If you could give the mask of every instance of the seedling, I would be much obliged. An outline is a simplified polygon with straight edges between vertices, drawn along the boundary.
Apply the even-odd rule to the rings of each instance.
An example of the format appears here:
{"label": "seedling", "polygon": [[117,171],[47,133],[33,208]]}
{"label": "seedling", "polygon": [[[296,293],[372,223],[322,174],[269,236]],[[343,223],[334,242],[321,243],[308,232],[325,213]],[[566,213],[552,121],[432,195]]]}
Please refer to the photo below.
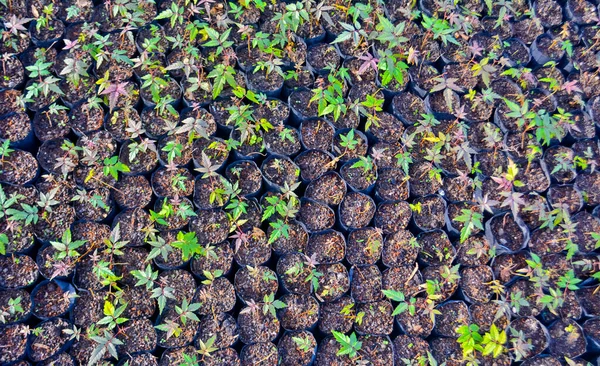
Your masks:
{"label": "seedling", "polygon": [[402,292],[388,289],[389,290],[382,290],[383,294],[388,298],[399,303],[397,307],[393,310],[392,316],[398,315],[408,311],[411,316],[414,316],[416,313],[416,306],[415,308],[416,299],[414,297],[407,301],[406,302],[405,296]]}
{"label": "seedling", "polygon": [[130,319],[121,316],[127,307],[127,303],[117,307],[110,301],[105,301],[104,305],[103,312],[105,316],[96,323],[99,325],[106,325],[107,329],[111,330]]}
{"label": "seedling", "polygon": [[358,340],[356,335],[354,332],[349,336],[334,330],[333,329],[332,333],[334,337],[341,347],[340,348],[336,355],[340,356],[343,355],[347,355],[351,358],[357,357],[357,353],[361,350],[362,346],[362,342]]}
{"label": "seedling", "polygon": [[459,327],[456,331],[459,336],[457,340],[461,347],[463,352],[463,358],[466,358],[472,355],[476,352],[482,352],[483,348],[481,344],[483,339],[479,332],[479,326],[475,324],[471,324],[469,325],[463,325]]}
{"label": "seedling", "polygon": [[453,219],[455,221],[463,223],[463,227],[460,234],[460,242],[463,243],[470,237],[473,230],[478,229],[482,231],[484,230],[482,222],[483,220],[483,215],[479,212],[467,209],[461,209],[462,214]]}
{"label": "seedling", "polygon": [[17,315],[18,313],[23,314],[24,310],[21,304],[21,300],[22,300],[20,296],[17,296],[19,297],[9,299],[7,308],[4,308],[0,309],[0,320],[4,325],[6,322],[6,318],[8,317]]}
{"label": "seedling", "polygon": [[214,347],[214,344],[216,340],[216,335],[211,337],[205,342],[204,342],[200,339],[198,339],[198,343],[199,347],[198,352],[201,355],[203,360],[206,357],[211,357],[211,353],[212,353],[218,350],[218,348]]}
{"label": "seedling", "polygon": [[345,148],[349,150],[353,150],[358,146],[359,142],[359,141],[356,137],[355,139],[355,134],[354,129],[351,129],[346,135],[342,134],[339,135],[341,140],[340,145]]}
{"label": "seedling", "polygon": [[292,337],[292,339],[296,345],[298,349],[306,353],[307,352],[311,352],[313,348],[312,345],[311,339],[307,337],[308,338],[296,337]]}
{"label": "seedling", "polygon": [[283,302],[279,300],[275,300],[274,296],[274,292],[270,294],[264,296],[263,303],[263,314],[265,314],[269,313],[274,317],[276,317],[276,312],[278,309],[282,309],[286,307],[287,305]]}

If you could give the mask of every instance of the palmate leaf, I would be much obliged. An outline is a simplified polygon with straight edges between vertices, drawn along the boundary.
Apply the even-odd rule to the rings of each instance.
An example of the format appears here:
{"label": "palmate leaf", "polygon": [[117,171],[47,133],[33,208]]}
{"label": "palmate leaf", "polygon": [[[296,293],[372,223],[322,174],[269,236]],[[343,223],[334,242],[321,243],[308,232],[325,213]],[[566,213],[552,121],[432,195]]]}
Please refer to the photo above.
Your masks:
{"label": "palmate leaf", "polygon": [[97,363],[105,357],[107,352],[116,359],[118,359],[118,355],[117,353],[116,346],[125,344],[120,340],[113,334],[105,330],[104,332],[104,336],[94,336],[90,338],[98,344],[92,353],[90,357],[88,362],[88,366],[93,365]]}
{"label": "palmate leaf", "polygon": [[288,224],[283,221],[283,220],[280,219],[276,222],[270,223],[270,225],[273,229],[273,230],[270,235],[268,242],[268,244],[271,244],[281,237],[283,237],[287,239],[289,238],[289,230],[290,228]]}
{"label": "palmate leaf", "polygon": [[198,343],[199,347],[198,353],[199,353],[206,356],[207,355],[211,355],[209,354],[218,350],[218,348],[214,347],[214,344],[216,340],[216,335],[215,335],[211,337],[205,342],[204,342],[200,339],[198,339]]}
{"label": "palmate leaf", "polygon": [[152,293],[151,298],[156,298],[159,306],[159,314],[162,314],[166,306],[168,298],[173,299],[175,299],[175,295],[173,293],[174,289],[169,287],[165,287],[163,288],[159,287],[152,289]]}
{"label": "palmate leaf", "polygon": [[208,78],[214,79],[213,84],[213,90],[212,95],[215,100],[223,90],[226,85],[228,85],[234,88],[238,85],[234,77],[236,73],[234,69],[230,66],[225,67],[223,64],[219,64],[208,74]]}
{"label": "palmate leaf", "polygon": [[138,281],[134,286],[146,286],[147,291],[148,290],[152,289],[154,285],[154,281],[158,278],[158,271],[152,271],[152,268],[150,264],[148,264],[145,270],[146,271],[134,270],[130,272]]}
{"label": "palmate leaf", "polygon": [[126,88],[129,83],[125,82],[123,83],[117,83],[111,84],[104,90],[99,95],[108,95],[109,101],[109,109],[112,111],[115,107],[120,95],[126,96],[128,95],[128,91]]}
{"label": "palmate leaf", "polygon": [[177,240],[170,244],[175,248],[179,248],[182,252],[182,257],[185,262],[195,254],[200,254],[202,246],[198,242],[195,232],[191,232],[185,233],[181,231],[177,235]]}
{"label": "palmate leaf", "polygon": [[341,346],[340,350],[335,354],[339,356],[343,355],[347,355],[351,358],[356,357],[357,353],[362,347],[362,342],[358,341],[355,333],[354,332],[349,336],[337,331],[332,331],[333,336],[336,340]]}
{"label": "palmate leaf", "polygon": [[474,228],[476,228],[483,231],[484,229],[482,222],[483,216],[481,213],[473,211],[466,209],[461,209],[462,214],[454,219],[456,221],[461,222],[464,224],[461,230],[460,235],[460,242],[462,243],[466,241],[470,236]]}

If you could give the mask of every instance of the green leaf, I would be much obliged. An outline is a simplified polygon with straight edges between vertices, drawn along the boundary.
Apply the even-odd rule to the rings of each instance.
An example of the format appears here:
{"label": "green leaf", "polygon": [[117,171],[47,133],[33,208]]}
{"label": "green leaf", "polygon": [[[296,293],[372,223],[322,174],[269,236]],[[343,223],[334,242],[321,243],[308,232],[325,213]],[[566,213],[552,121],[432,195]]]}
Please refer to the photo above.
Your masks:
{"label": "green leaf", "polygon": [[113,316],[115,313],[115,308],[113,304],[109,301],[105,301],[103,311],[104,315],[111,316]]}
{"label": "green leaf", "polygon": [[177,235],[177,240],[172,243],[172,247],[180,249],[182,252],[182,257],[184,261],[188,260],[195,254],[200,254],[202,250],[202,246],[198,242],[195,232],[191,232],[185,233],[181,231]]}
{"label": "green leaf", "polygon": [[2,233],[1,235],[0,233],[0,254],[2,255],[6,255],[6,247],[8,244],[8,238],[6,234]]}
{"label": "green leaf", "polygon": [[356,357],[357,353],[362,347],[362,342],[359,342],[355,333],[353,333],[349,336],[342,333],[334,330],[332,333],[337,342],[341,345],[340,350],[335,354],[339,356],[343,355],[347,355],[352,358]]}

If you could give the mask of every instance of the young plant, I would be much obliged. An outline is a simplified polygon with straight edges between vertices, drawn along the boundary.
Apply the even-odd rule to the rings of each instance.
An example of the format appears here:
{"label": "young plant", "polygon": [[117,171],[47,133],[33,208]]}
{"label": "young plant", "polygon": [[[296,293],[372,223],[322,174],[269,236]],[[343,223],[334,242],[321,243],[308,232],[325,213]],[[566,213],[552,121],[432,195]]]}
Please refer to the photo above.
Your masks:
{"label": "young plant", "polygon": [[365,129],[367,132],[372,125],[379,126],[379,117],[377,116],[377,112],[382,112],[383,108],[384,99],[377,98],[373,95],[367,95],[365,100],[360,103],[359,109],[363,114],[367,116],[367,120],[365,125]]}
{"label": "young plant", "polygon": [[79,252],[77,252],[77,249],[84,245],[87,241],[83,240],[72,241],[71,232],[68,228],[63,234],[60,242],[54,241],[49,242],[57,252],[55,255],[55,260],[61,260],[67,258],[76,258],[80,256]]}
{"label": "young plant", "polygon": [[273,229],[269,237],[268,242],[270,244],[271,244],[281,237],[283,237],[287,239],[289,238],[289,231],[290,227],[289,224],[281,219],[277,219],[277,221],[269,223],[269,224]]}
{"label": "young plant", "polygon": [[310,282],[312,290],[315,292],[318,290],[319,286],[319,278],[323,276],[323,273],[319,272],[316,267],[317,263],[313,256],[311,257],[307,257],[307,261],[303,263],[306,265],[310,268],[310,272],[309,273],[305,279],[305,282]]}
{"label": "young plant", "polygon": [[375,168],[376,168],[372,158],[370,156],[364,157],[366,156],[360,156],[358,160],[350,168],[362,168],[366,181],[370,183],[374,183],[376,179]]}
{"label": "young plant", "polygon": [[276,72],[278,74],[283,77],[284,75],[283,71],[281,67],[283,64],[282,60],[276,58],[271,60],[263,61],[257,61],[256,65],[253,71],[253,73],[260,71],[264,71],[268,81],[269,76],[272,72]]}
{"label": "young plant", "polygon": [[180,249],[182,253],[182,258],[185,262],[197,254],[201,256],[205,254],[204,248],[199,244],[195,232],[189,232],[185,233],[180,230],[177,235],[177,240],[170,245],[175,248]]}
{"label": "young plant", "polygon": [[363,311],[359,312],[355,315],[355,310],[353,309],[355,304],[351,303],[343,307],[339,314],[344,315],[345,318],[349,318],[353,320],[356,324],[361,325],[363,320],[366,313]]}
{"label": "young plant", "polygon": [[411,316],[414,316],[416,313],[415,302],[416,304],[416,298],[412,298],[408,301],[406,301],[405,296],[402,292],[388,289],[386,290],[382,290],[383,294],[388,298],[399,303],[397,307],[393,310],[392,316],[398,315],[408,311]]}
{"label": "young plant", "polygon": [[460,244],[464,243],[470,236],[473,230],[476,229],[483,231],[484,229],[482,222],[483,222],[483,215],[479,212],[473,210],[465,209],[461,209],[462,214],[453,219],[455,221],[463,223],[463,227],[460,233]]}
{"label": "young plant", "polygon": [[221,93],[226,85],[228,85],[233,88],[236,88],[238,85],[236,80],[234,76],[236,73],[232,66],[226,66],[222,64],[217,64],[214,68],[208,75],[208,79],[214,79],[212,86],[212,93],[213,99],[216,99]]}
{"label": "young plant", "polygon": [[181,306],[175,306],[175,309],[180,318],[181,323],[186,326],[187,321],[190,320],[195,322],[199,322],[199,318],[197,316],[194,312],[198,310],[202,305],[198,303],[194,303],[190,304],[188,300],[185,297],[182,302]]}
{"label": "young plant", "polygon": [[95,324],[101,325],[105,325],[107,330],[112,330],[129,319],[122,316],[128,304],[126,303],[116,308],[112,302],[105,300],[103,309],[104,317]]}
{"label": "young plant", "polygon": [[352,359],[356,357],[358,352],[362,347],[362,342],[358,340],[356,335],[354,332],[349,336],[337,331],[333,330],[332,333],[336,340],[341,346],[339,350],[336,354],[338,356],[344,355],[348,355]]}
{"label": "young plant", "polygon": [[278,309],[282,309],[288,306],[283,302],[279,300],[275,300],[274,295],[275,297],[274,293],[270,293],[272,294],[266,295],[264,296],[263,303],[263,313],[265,316],[268,312],[269,313],[274,317],[276,317],[276,312]]}
{"label": "young plant", "polygon": [[340,145],[341,146],[349,150],[353,150],[358,146],[359,142],[359,141],[355,136],[355,130],[351,129],[346,135],[342,134],[339,135],[341,140]]}
{"label": "young plant", "polygon": [[168,243],[166,242],[164,238],[160,236],[155,233],[150,233],[146,239],[145,242],[149,244],[152,249],[146,258],[146,261],[150,261],[159,256],[160,255],[166,263],[168,259],[168,255],[173,251],[173,247]]}
{"label": "young plant", "polygon": [[168,299],[175,299],[174,289],[163,285],[163,284],[157,281],[158,275],[158,271],[152,271],[152,267],[149,263],[144,271],[138,270],[131,271],[131,274],[138,280],[135,286],[145,286],[147,290],[152,290],[151,298],[156,298],[159,306],[159,314],[162,314]]}
{"label": "young plant", "polygon": [[312,351],[312,343],[310,338],[294,337],[292,337],[292,339],[296,345],[298,349],[304,352],[308,352]]}
{"label": "young plant", "polygon": [[200,339],[198,339],[198,351],[197,351],[202,357],[202,361],[206,357],[211,357],[211,353],[212,353],[218,350],[218,348],[214,347],[214,344],[216,340],[216,335],[215,335],[211,337],[205,342],[204,342]]}
{"label": "young plant", "polygon": [[104,330],[102,336],[98,335],[92,336],[90,337],[97,345],[92,352],[88,361],[88,366],[95,365],[105,357],[107,353],[112,357],[118,359],[117,349],[116,347],[125,344],[120,340],[118,339],[116,335],[111,332]]}
{"label": "young plant", "polygon": [[526,337],[522,330],[518,331],[511,327],[509,327],[511,333],[511,337],[510,341],[513,347],[511,349],[515,355],[514,360],[518,362],[529,357],[531,351],[534,347],[531,340]]}
{"label": "young plant", "polygon": [[103,174],[106,176],[112,176],[118,182],[118,176],[119,172],[124,173],[131,172],[128,166],[119,161],[118,156],[114,156],[110,158],[105,158],[103,162]]}
{"label": "young plant", "polygon": [[23,299],[19,296],[15,298],[10,298],[8,302],[8,307],[0,309],[0,322],[4,324],[6,323],[6,318],[14,316],[18,314],[18,313],[23,314],[24,310],[21,304],[21,300]]}
{"label": "young plant", "polygon": [[485,333],[481,342],[483,348],[482,352],[483,356],[492,355],[493,358],[498,358],[502,354],[506,352],[507,335],[505,330],[499,331],[495,324],[492,324],[490,328],[489,332]]}
{"label": "young plant", "polygon": [[456,331],[459,336],[457,341],[460,345],[462,349],[463,354],[463,358],[467,358],[473,355],[477,352],[482,352],[483,348],[481,344],[483,339],[479,332],[479,327],[477,324],[461,325]]}

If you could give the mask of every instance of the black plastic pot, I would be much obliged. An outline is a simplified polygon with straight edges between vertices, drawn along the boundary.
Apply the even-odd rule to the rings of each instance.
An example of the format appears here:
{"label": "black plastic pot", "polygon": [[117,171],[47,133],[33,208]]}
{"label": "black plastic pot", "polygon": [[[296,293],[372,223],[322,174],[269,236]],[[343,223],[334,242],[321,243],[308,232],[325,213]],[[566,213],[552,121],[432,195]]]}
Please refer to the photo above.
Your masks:
{"label": "black plastic pot", "polygon": [[[221,164],[216,171],[220,174],[223,174],[226,166],[227,166],[228,162],[231,158],[231,154],[232,153],[228,152],[229,155],[227,156]],[[194,169],[202,167],[202,165],[201,158],[197,159],[201,156],[197,156],[197,154],[193,154],[192,160]],[[218,141],[224,144],[225,144],[225,140],[221,138],[217,137],[213,137],[214,141]]]}
{"label": "black plastic pot", "polygon": [[390,174],[393,184],[399,183],[406,186],[406,197],[399,197],[402,199],[408,199],[408,195],[410,194],[410,183],[408,179],[405,179],[404,173],[399,168],[389,167],[378,170],[378,179],[375,185],[375,200],[378,204],[385,201],[389,201],[387,197],[382,197],[381,194],[382,184],[381,180],[383,176],[387,176],[387,171]]}
{"label": "black plastic pot", "polygon": [[[320,305],[316,298],[311,294],[288,294],[281,297],[280,300],[287,304],[290,302],[285,299],[295,298],[307,300],[313,304],[318,309],[316,319],[312,324],[306,327],[299,326],[290,327],[289,325],[287,326],[282,323],[281,328],[285,331],[294,331],[305,330],[311,332],[315,332],[317,328],[319,316],[320,316]],[[291,308],[288,305],[284,308],[277,310],[279,320],[285,315],[281,314],[284,313]]]}
{"label": "black plastic pot", "polygon": [[[170,104],[177,109],[179,106],[181,102],[183,95],[184,90],[180,83],[178,82],[173,78],[172,77],[170,81],[176,84],[179,90],[178,94],[172,96],[175,100]],[[155,108],[156,104],[153,100],[149,100],[145,98],[141,92],[140,93],[140,98],[142,101],[144,105],[144,107],[150,107]],[[145,82],[140,78],[138,81],[141,86]]]}
{"label": "black plastic pot", "polygon": [[[574,319],[559,319],[548,327],[548,332],[550,335],[550,344],[549,346],[551,354],[572,358],[576,358],[581,356],[586,352],[587,342],[583,329]],[[561,351],[560,347],[568,345],[569,347],[573,346],[567,342],[567,338],[576,332],[579,333],[583,339],[583,345],[578,345],[581,346],[579,350],[575,349],[571,349],[566,352],[563,348]],[[572,327],[572,329],[567,337],[562,336],[558,339],[552,337],[554,328],[559,328],[557,333],[565,335],[564,334],[567,327]]]}
{"label": "black plastic pot", "polygon": [[[335,218],[336,216],[336,226],[340,228],[340,231],[346,234],[353,230],[354,229],[358,229],[362,227],[360,227],[346,226],[342,221],[341,217],[344,201],[341,201],[343,202],[339,204],[337,208]],[[377,208],[373,213],[373,219],[372,217],[369,223],[371,223],[372,222],[378,209],[379,205],[376,206],[375,202],[370,196],[366,195],[364,195],[370,202],[370,203],[373,207],[377,207]],[[360,194],[362,194],[359,192],[354,192]],[[368,226],[368,224],[364,226]],[[345,197],[344,200],[346,199]]]}
{"label": "black plastic pot", "polygon": [[[343,129],[337,129],[334,135],[334,141],[332,150],[334,154],[339,155],[340,154],[335,151],[335,143],[336,137],[342,134],[346,136],[352,130],[354,130],[354,139],[358,141],[359,140],[363,140],[366,146],[367,145],[368,147],[368,139],[366,135],[358,129],[345,128]],[[344,162],[351,160],[345,157],[341,157],[339,161]]]}
{"label": "black plastic pot", "polygon": [[306,125],[314,121],[317,121],[314,123],[322,123],[326,126],[322,127],[328,130],[326,133],[331,133],[332,137],[334,132],[335,132],[335,128],[333,124],[328,120],[324,118],[320,117],[312,117],[304,119],[300,124],[299,131],[300,140],[302,147],[306,150],[314,149],[329,150],[332,143],[328,143],[327,146],[309,146],[305,141],[303,133],[303,127],[306,127]]}
{"label": "black plastic pot", "polygon": [[[367,187],[363,189],[360,189],[354,186],[344,179],[346,181],[347,187],[349,187],[351,191],[365,194],[370,195],[375,187],[377,180],[377,170],[375,166],[374,167],[375,181],[372,183]],[[351,168],[354,164],[360,161],[360,159],[352,159],[343,164],[341,168],[340,167],[340,172],[345,169]]]}
{"label": "black plastic pot", "polygon": [[597,127],[600,128],[600,115],[597,115],[596,111],[600,111],[600,96],[596,96],[592,98],[591,98],[586,102],[585,106],[585,110],[596,124]]}
{"label": "black plastic pot", "polygon": [[315,233],[321,232],[324,230],[331,229],[334,225],[338,219],[338,215],[335,214],[334,210],[330,207],[322,203],[313,200],[304,197],[300,199],[301,210],[302,212],[302,206],[307,204],[313,205],[317,205],[327,211],[328,211],[330,216],[335,216],[334,222],[330,226],[328,222],[322,227],[317,227],[306,222],[302,221],[302,217],[297,216],[297,219],[304,224],[307,230],[310,234]]}
{"label": "black plastic pot", "polygon": [[[289,96],[295,91],[304,88],[301,86],[294,87],[289,85],[290,84],[289,80],[284,81],[284,86],[282,92],[282,99],[284,100],[288,100]],[[307,67],[302,70],[309,73],[311,79],[313,83],[315,79],[314,72]]]}
{"label": "black plastic pot", "polygon": [[[19,318],[13,321],[6,321],[1,325],[6,325],[26,323],[32,317],[33,307],[33,303],[31,300],[31,295],[26,290],[22,289],[17,289],[13,290],[5,290],[1,292],[16,291],[23,295],[18,295],[14,297],[11,296],[11,299],[15,299],[20,296],[21,298],[21,303],[20,303],[23,308],[23,312],[19,316]],[[29,302],[29,307],[23,306],[23,300],[26,295]],[[15,314],[16,316],[16,311]]]}
{"label": "black plastic pot", "polygon": [[[37,253],[36,259],[36,263],[38,266],[38,268],[42,268],[44,262],[42,257],[42,253],[48,248],[52,248],[51,244],[47,243],[41,247]],[[72,268],[69,275],[67,276],[60,276],[54,277],[54,279],[63,280],[67,280],[67,278],[71,276],[74,270],[74,268]],[[40,270],[38,270],[43,277],[48,280],[51,280],[50,276],[46,275],[46,273]]]}
{"label": "black plastic pot", "polygon": [[[437,194],[431,194],[418,198],[419,202],[420,202],[426,199],[435,198],[439,198],[443,202],[444,208],[444,213],[443,213],[445,225],[448,228],[449,234],[456,234],[457,231],[452,227],[450,222],[448,218],[448,208],[447,202],[441,195]],[[413,212],[411,216],[410,225],[414,226],[419,232],[423,231],[427,231],[444,228],[443,224],[439,227],[431,227],[429,228],[420,226],[416,221],[415,217],[418,213]]]}
{"label": "black plastic pot", "polygon": [[[264,185],[266,189],[272,191],[277,192],[281,191],[284,187],[272,181],[266,177],[264,171],[265,165],[271,160],[276,159],[285,160],[295,168],[298,173],[300,169],[289,157],[278,155],[269,155],[263,162],[260,169],[263,174],[262,174]],[[299,174],[297,176],[299,179]]]}
{"label": "black plastic pot", "polygon": [[292,99],[293,99],[296,93],[310,93],[310,90],[306,88],[300,88],[290,94],[288,98],[288,103],[291,112],[289,121],[292,126],[296,127],[300,125],[302,121],[308,118],[313,117],[319,117],[316,115],[306,115],[294,107],[294,103],[292,103]]}
{"label": "black plastic pot", "polygon": [[[587,351],[590,353],[596,353],[600,352],[600,338],[594,335],[590,334],[590,332],[586,330],[585,335],[586,333],[587,343]],[[599,324],[600,319],[596,317],[597,318],[591,318],[587,320],[583,323],[583,328],[585,329],[589,326],[593,324],[597,326],[598,322]]]}
{"label": "black plastic pot", "polygon": [[[548,347],[550,343],[550,336],[547,328],[543,324],[533,317],[523,317],[512,321],[509,326],[517,331],[526,331],[530,332],[534,331],[539,330],[543,333],[544,339],[535,338],[535,341],[541,343],[536,347],[529,351],[526,358],[531,358],[535,356],[544,352]],[[530,336],[526,332],[525,337]],[[525,328],[527,329],[522,329],[521,326]]]}
{"label": "black plastic pot", "polygon": [[[44,361],[49,359],[57,355],[70,348],[71,344],[73,343],[74,339],[70,339],[65,342],[57,351],[46,358],[37,360],[33,355],[33,350],[32,348],[35,337],[30,335],[27,346],[27,350],[26,352],[29,358],[29,359],[39,361]],[[38,327],[43,327],[47,323],[55,322],[60,321],[70,325],[68,328],[72,328],[73,324],[69,321],[61,318],[51,318],[53,319],[46,320],[39,324]],[[40,338],[41,336],[44,334],[40,334]],[[64,330],[68,327],[62,329]]]}
{"label": "black plastic pot", "polygon": [[[459,286],[456,293],[458,298],[466,302],[467,304],[484,303],[491,301],[492,294],[491,290],[488,295],[487,302],[482,299],[475,299],[468,295],[465,291],[462,285],[460,285],[460,279],[459,281]],[[495,281],[494,273],[490,266],[484,265],[485,266],[466,267],[462,268],[460,273],[462,278],[465,270],[473,270],[480,267],[488,268],[492,276],[492,280],[488,283]]]}
{"label": "black plastic pot", "polygon": [[[153,134],[149,131],[145,129],[145,135],[150,138],[156,140],[158,140],[166,136],[167,136],[167,132],[165,130],[162,134],[158,135]],[[144,106],[142,112],[140,113],[140,117],[141,119],[145,112],[150,111],[151,114],[153,110],[154,112],[155,107],[153,106],[146,106],[148,105]],[[146,121],[142,120],[142,124],[146,124],[144,122]]]}
{"label": "black plastic pot", "polygon": [[[451,119],[455,118],[454,113],[443,112],[434,110],[431,105],[431,99],[433,94],[429,93],[424,99],[425,107],[428,114],[431,114],[438,119]],[[452,91],[450,92],[456,100],[460,103],[460,98],[456,92]],[[456,110],[461,106],[457,105],[452,105],[452,110]],[[439,93],[434,93],[435,95]]]}
{"label": "black plastic pot", "polygon": [[526,59],[517,61],[513,60],[510,55],[506,49],[504,51],[504,55],[509,58],[509,65],[512,67],[527,66],[531,60],[531,56],[530,49],[524,42],[517,38],[509,38],[503,42],[508,42],[509,46],[513,44],[517,47],[521,48],[522,51],[527,52],[527,56]]}
{"label": "black plastic pot", "polygon": [[[271,98],[278,98],[280,95],[283,89],[284,80],[283,77],[280,85],[274,89],[264,90],[256,88],[252,83],[249,77],[249,73],[246,73],[245,78],[246,76],[246,82],[248,89],[252,90],[257,93],[261,93]],[[251,74],[255,74],[254,70]],[[255,71],[258,72],[263,72],[261,71]]]}
{"label": "black plastic pot", "polygon": [[521,243],[515,243],[519,246],[516,250],[512,250],[506,247],[506,243],[499,240],[495,237],[492,230],[491,225],[494,220],[503,220],[503,216],[507,214],[513,216],[510,212],[505,212],[494,215],[491,219],[487,220],[484,226],[485,228],[485,233],[486,237],[490,244],[497,246],[497,253],[514,253],[519,251],[525,248],[529,242],[530,236],[529,230],[524,222],[519,218],[513,218],[514,221],[518,226],[523,235],[523,239]]}
{"label": "black plastic pot", "polygon": [[[282,357],[282,351],[286,349],[282,345],[282,341],[283,337],[292,337],[292,340],[298,339],[295,335],[301,335],[298,338],[302,339],[306,340],[307,339],[301,336],[302,333],[301,331],[292,331],[286,330],[280,339],[279,338],[278,347],[280,356],[279,357],[282,363],[285,364],[285,356]],[[305,366],[312,365],[316,358],[318,346],[317,348],[318,343],[315,339],[315,347],[311,351],[312,355],[309,361],[303,364],[296,366]],[[285,355],[290,354],[294,354],[291,352],[283,352]],[[313,337],[311,332],[310,334],[312,339],[314,340],[314,335]]]}
{"label": "black plastic pot", "polygon": [[[395,316],[394,320],[398,327],[402,332],[404,334],[411,336],[423,338],[423,339],[429,337],[433,331],[435,327],[435,317],[430,325],[432,329],[424,329],[418,334],[411,331],[404,326],[401,321],[400,322],[401,317],[406,317],[411,316],[407,310],[403,313]],[[415,317],[419,315],[419,310],[416,311]]]}
{"label": "black plastic pot", "polygon": [[327,35],[327,33],[321,24],[320,26],[319,24],[320,31],[318,35],[313,37],[307,37],[303,38],[303,39],[307,46],[309,46],[317,44],[323,42],[323,41]]}
{"label": "black plastic pot", "polygon": [[[121,172],[121,174],[134,176],[135,175],[145,175],[150,173],[155,170],[158,165],[159,165],[158,154],[153,152],[149,149],[144,153],[141,154],[156,154],[155,159],[153,159],[154,163],[153,162],[152,166],[135,171],[125,172]],[[127,149],[128,151],[128,146],[127,144],[123,144],[120,149],[119,152],[119,156],[120,158],[123,153],[124,155]],[[126,164],[130,168],[131,168],[131,164]]]}
{"label": "black plastic pot", "polygon": [[594,17],[598,18],[598,13],[596,8],[591,2],[585,1],[589,7],[583,10],[583,14],[576,11],[575,6],[575,1],[571,0],[567,0],[563,7],[564,13],[567,18],[579,25],[590,25],[595,23],[593,19]]}
{"label": "black plastic pot", "polygon": [[451,313],[450,317],[454,318],[458,318],[458,314],[454,311],[450,312],[450,311],[445,312],[443,307],[449,307],[454,306],[463,307],[461,310],[466,312],[468,314],[468,318],[464,319],[455,319],[457,322],[462,320],[469,324],[471,323],[470,314],[468,307],[468,304],[461,300],[447,300],[437,305],[436,308],[438,310],[443,314],[437,315],[435,325],[431,336],[440,337],[447,337],[456,338],[458,335],[454,329],[450,332],[446,333],[440,330],[440,321],[438,316],[445,316],[445,313]]}
{"label": "black plastic pot", "polygon": [[[594,119],[585,111],[580,109],[569,111],[573,115],[571,118],[572,122],[574,119],[576,124],[577,129],[573,128],[570,130],[568,136],[563,141],[566,145],[578,140],[594,138],[597,134],[597,130],[596,126],[599,121]],[[581,121],[581,124],[577,124],[577,120]]]}
{"label": "black plastic pot", "polygon": [[[19,140],[10,141],[10,147],[14,149],[18,149],[25,150],[30,152],[34,151],[35,145],[35,141],[36,143],[34,132],[33,123],[31,120],[29,123],[29,131],[25,137]],[[17,113],[10,113],[1,117],[0,118],[0,123],[6,123],[5,121],[6,119],[17,115]]]}
{"label": "black plastic pot", "polygon": [[547,63],[552,61],[558,64],[564,55],[564,50],[560,57],[554,58],[550,55],[546,54],[539,46],[539,44],[542,40],[547,42],[548,41],[552,42],[554,38],[550,35],[545,33],[538,36],[531,45],[530,50],[532,60],[540,67],[544,66]]}
{"label": "black plastic pot", "polygon": [[[299,155],[294,158],[294,163],[299,166],[301,165],[297,162],[301,159],[307,155],[316,153],[321,154],[328,157],[330,162],[333,162],[335,158],[334,157],[331,153],[327,151],[317,150],[306,150],[302,152]],[[317,177],[310,177],[313,179],[309,179],[301,171],[300,178],[303,184],[308,184],[313,180],[319,178]],[[333,169],[328,169],[324,174],[330,171],[335,170]]]}
{"label": "black plastic pot", "polygon": [[[424,103],[421,96],[416,93],[412,93],[408,90],[397,94],[392,100],[389,107],[390,112],[394,115],[406,126],[410,126],[414,125],[416,121],[417,121],[422,117],[418,113],[414,113],[412,117],[407,116],[402,113],[402,111],[398,110],[396,103],[400,103],[402,101],[400,95],[407,93],[414,95],[414,99],[413,100],[417,102],[422,103],[424,112]],[[415,109],[414,111],[416,112],[419,110]]]}
{"label": "black plastic pot", "polygon": [[[228,165],[225,169],[226,173],[232,169],[236,169],[235,168],[242,163],[245,163],[253,165],[261,174],[261,177],[262,173],[255,162],[251,160],[244,160],[242,161],[235,161]],[[244,195],[244,197],[249,198],[255,198],[260,196],[262,192],[262,183],[261,185],[258,189],[253,192],[248,193]],[[263,178],[262,176],[261,182],[266,179],[264,177]],[[240,180],[242,179],[240,176]]]}
{"label": "black plastic pot", "polygon": [[[160,254],[151,261],[160,269],[164,271],[169,270],[182,269],[187,267],[191,260],[191,258],[184,262],[181,258],[182,263],[175,265],[171,265],[165,261],[161,254]],[[179,230],[170,230],[170,232],[175,238]],[[177,256],[181,257],[180,250],[175,250],[173,254]],[[165,231],[164,234],[168,234]]]}
{"label": "black plastic pot", "polygon": [[547,195],[548,201],[552,208],[559,208],[560,204],[554,201],[552,197],[554,192],[561,189],[569,190],[573,190],[578,196],[579,202],[573,208],[568,209],[573,214],[578,211],[582,209],[585,203],[583,195],[575,185],[571,184],[565,184],[563,185],[552,185],[549,189]]}
{"label": "black plastic pot", "polygon": [[[65,28],[63,24],[63,31],[59,37],[47,40],[40,40],[33,36],[34,32],[36,28],[37,20],[33,20],[29,25],[28,29],[31,36],[31,40],[37,48],[47,48],[51,46],[53,44],[60,41],[63,37],[66,26]],[[54,19],[50,21],[54,21],[62,23],[59,19]]]}
{"label": "black plastic pot", "polygon": [[[259,149],[261,151],[254,151],[247,155],[245,155],[239,151],[239,149],[232,150],[233,155],[233,159],[234,161],[239,160],[252,160],[256,161],[260,159],[261,157],[265,155],[263,151],[264,145],[263,146],[261,142],[261,145]],[[236,138],[235,134],[237,133],[237,130],[232,130],[230,135],[230,139],[234,139]],[[230,158],[232,155],[230,151],[230,153]]]}

